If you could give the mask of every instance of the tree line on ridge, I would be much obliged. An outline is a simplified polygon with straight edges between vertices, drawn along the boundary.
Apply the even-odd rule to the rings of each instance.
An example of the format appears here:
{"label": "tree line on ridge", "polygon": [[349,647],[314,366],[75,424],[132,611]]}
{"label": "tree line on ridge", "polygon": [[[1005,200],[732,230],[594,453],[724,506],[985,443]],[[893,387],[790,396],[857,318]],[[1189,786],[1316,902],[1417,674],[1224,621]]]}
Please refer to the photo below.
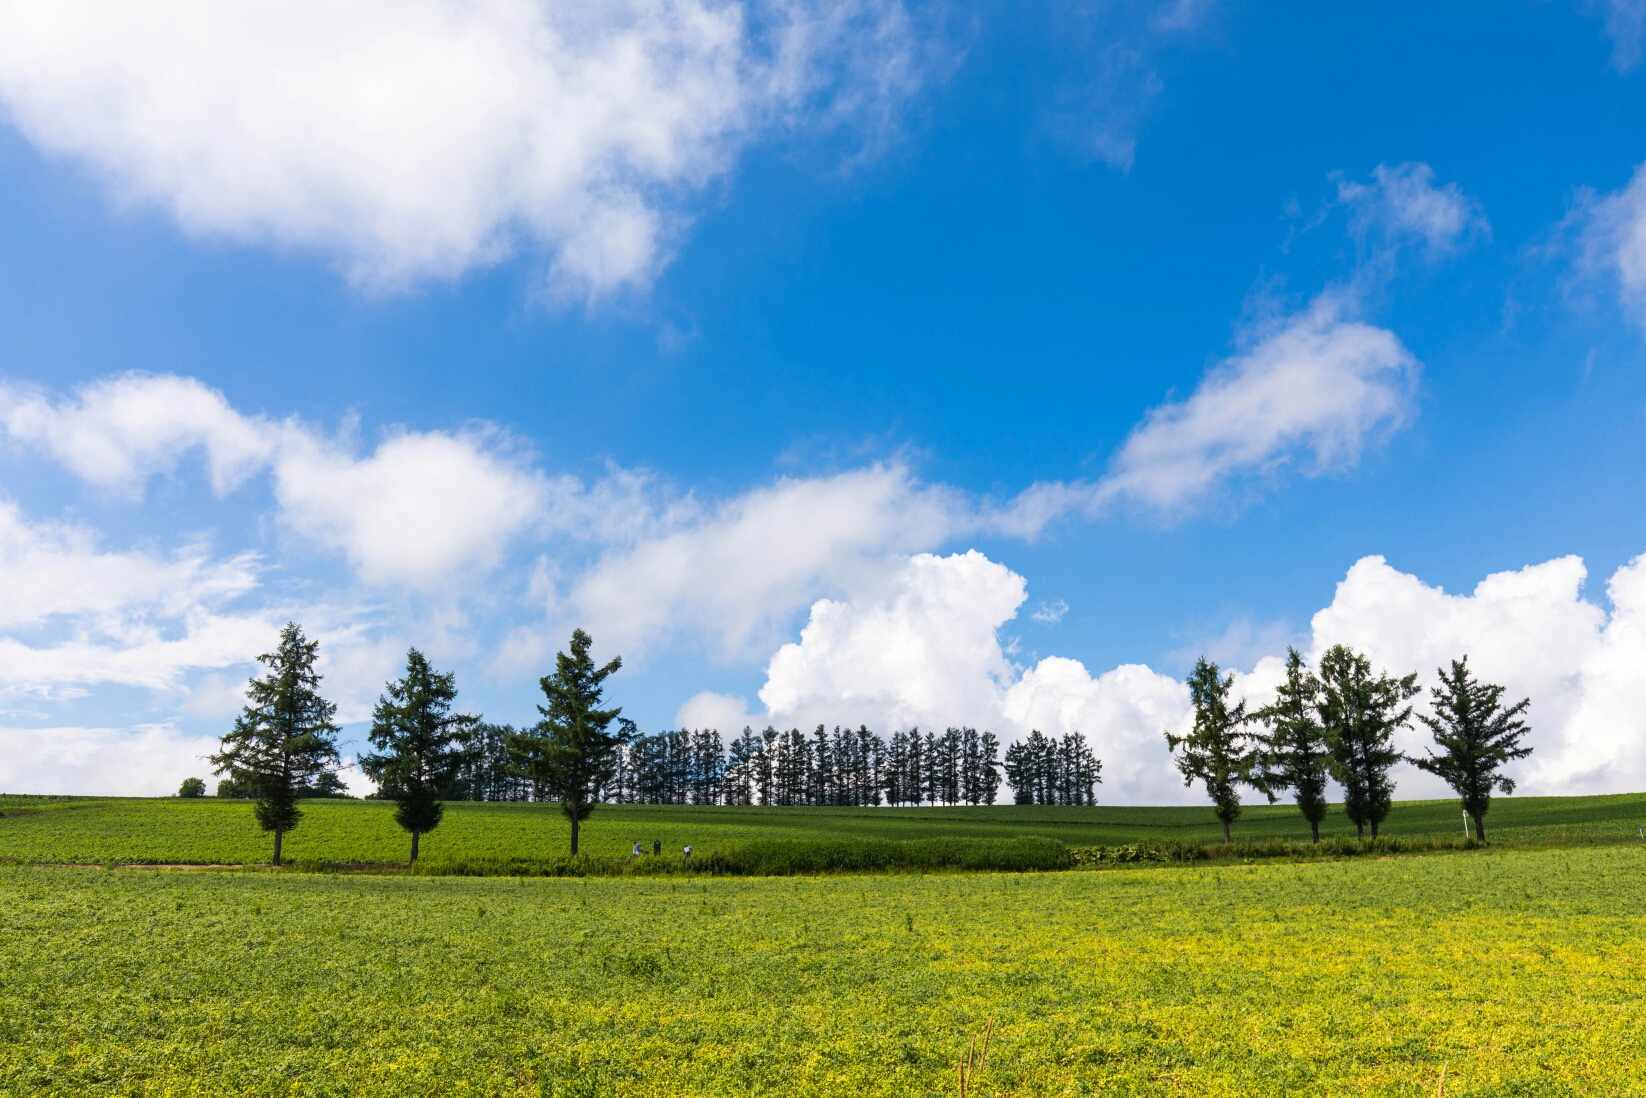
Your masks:
{"label": "tree line on ridge", "polygon": [[[577,855],[580,825],[599,803],[850,806],[992,804],[1004,776],[1018,804],[1091,805],[1103,766],[1078,732],[1056,739],[1035,731],[1000,755],[997,738],[973,728],[896,732],[887,741],[866,727],[755,732],[749,727],[727,747],[715,730],[679,730],[646,736],[616,708],[604,708],[604,681],[623,666],[619,657],[598,668],[590,655],[592,639],[579,628],[539,684],[545,699],[538,724],[520,730],[455,712],[455,674],[437,672],[418,649],[408,651],[405,677],[388,683],[374,708],[369,738],[375,750],[357,759],[362,770],[396,806],[395,820],[410,836],[414,862],[421,837],[439,826],[447,800],[553,800],[571,822],[571,853]],[[1289,789],[1318,843],[1329,778],[1341,785],[1350,822],[1374,838],[1392,806],[1394,785],[1389,772],[1403,758],[1455,788],[1480,840],[1492,791],[1514,791],[1501,767],[1531,754],[1523,715],[1531,703],[1502,704],[1503,687],[1474,681],[1463,656],[1432,690],[1432,714],[1419,715],[1441,749],[1416,758],[1395,749],[1392,734],[1412,721],[1418,676],[1374,675],[1368,658],[1339,644],[1326,651],[1316,672],[1292,648],[1274,702],[1255,710],[1232,700],[1234,677],[1201,656],[1187,679],[1195,718],[1189,733],[1164,735],[1186,785],[1202,782],[1229,842],[1245,785],[1274,800]],[[300,822],[299,799],[339,789],[336,706],[321,695],[315,664],[319,645],[288,622],[275,651],[258,656],[266,671],[249,682],[246,705],[210,760],[232,794],[251,797],[257,822],[274,836],[273,862],[280,864],[283,836]],[[194,778],[185,795],[205,792]]]}
{"label": "tree line on ridge", "polygon": [[[899,730],[886,739],[866,727],[780,731],[746,729],[726,746],[717,730],[677,730],[645,735],[616,708],[602,709],[605,679],[622,667],[618,658],[597,669],[590,655],[591,637],[576,629],[568,653],[558,653],[555,671],[539,680],[545,699],[537,725],[521,729],[455,713],[455,674],[436,672],[421,651],[410,649],[404,678],[390,682],[374,708],[369,740],[376,750],[357,759],[362,771],[380,787],[377,796],[396,802],[395,821],[411,835],[411,859],[418,857],[420,838],[439,826],[447,800],[554,800],[571,822],[571,853],[576,856],[581,822],[601,803],[845,806],[993,804],[1005,775],[1019,804],[1093,805],[1102,765],[1078,732],[1058,740],[1036,732],[1001,755],[998,739],[989,731],[951,727],[941,733]],[[219,794],[252,798],[259,825],[274,834],[274,864],[280,864],[283,836],[301,821],[300,799],[339,793],[336,706],[322,697],[315,665],[318,644],[289,622],[275,651],[257,657],[266,670],[248,686],[248,703],[210,760],[220,775]],[[192,778],[183,795],[203,795],[204,783]]]}

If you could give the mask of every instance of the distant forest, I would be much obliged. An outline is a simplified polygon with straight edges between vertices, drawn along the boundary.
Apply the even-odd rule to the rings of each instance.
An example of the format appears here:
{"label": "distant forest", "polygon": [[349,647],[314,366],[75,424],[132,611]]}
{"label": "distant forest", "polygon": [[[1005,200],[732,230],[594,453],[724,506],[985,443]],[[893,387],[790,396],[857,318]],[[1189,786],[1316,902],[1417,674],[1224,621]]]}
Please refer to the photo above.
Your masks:
{"label": "distant forest", "polygon": [[[970,728],[948,728],[943,733],[894,732],[888,740],[865,727],[828,730],[820,724],[809,737],[799,730],[747,729],[727,745],[717,730],[681,730],[631,736],[619,746],[612,779],[599,789],[598,800],[605,803],[729,805],[842,806],[987,805],[994,801],[1004,776],[1018,804],[1094,805],[1102,766],[1080,733],[1055,738],[1036,733],[1002,753],[995,735]],[[457,777],[446,795],[452,800],[521,801],[546,799],[543,791],[519,775],[507,747],[512,726],[483,724],[476,729]]]}

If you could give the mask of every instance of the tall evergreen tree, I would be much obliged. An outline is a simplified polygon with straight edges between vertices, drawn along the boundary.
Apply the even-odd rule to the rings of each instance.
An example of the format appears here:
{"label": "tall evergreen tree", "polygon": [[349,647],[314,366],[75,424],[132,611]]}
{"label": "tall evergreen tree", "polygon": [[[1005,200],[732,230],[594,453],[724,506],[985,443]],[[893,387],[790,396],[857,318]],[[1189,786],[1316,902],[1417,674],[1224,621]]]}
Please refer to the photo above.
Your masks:
{"label": "tall evergreen tree", "polygon": [[1499,772],[1510,761],[1527,757],[1533,749],[1520,743],[1530,730],[1521,717],[1529,707],[1529,698],[1506,708],[1501,705],[1504,686],[1476,682],[1469,672],[1466,657],[1452,661],[1450,677],[1444,669],[1437,669],[1442,685],[1431,689],[1433,714],[1418,717],[1429,728],[1443,753],[1437,756],[1430,749],[1425,757],[1409,759],[1414,765],[1445,780],[1462,797],[1463,807],[1473,821],[1477,837],[1485,842],[1484,820],[1494,788],[1506,795],[1512,793],[1516,784]]}
{"label": "tall evergreen tree", "polygon": [[1245,703],[1229,704],[1234,675],[1222,677],[1218,666],[1201,656],[1187,680],[1194,710],[1194,727],[1187,736],[1164,735],[1186,786],[1202,781],[1225,831],[1225,844],[1231,841],[1231,825],[1241,812],[1239,785],[1250,781],[1257,758],[1246,724]]}
{"label": "tall evergreen tree", "polygon": [[1345,791],[1345,810],[1361,838],[1369,825],[1373,840],[1392,807],[1393,782],[1389,777],[1389,770],[1403,757],[1393,744],[1393,731],[1409,724],[1413,710],[1407,701],[1419,692],[1415,672],[1397,680],[1384,673],[1374,678],[1369,659],[1341,645],[1334,645],[1322,658],[1319,673],[1323,695],[1319,710],[1331,756],[1331,773]]}
{"label": "tall evergreen tree", "polygon": [[593,812],[598,792],[613,776],[618,746],[633,733],[633,723],[624,721],[618,734],[608,731],[613,722],[620,719],[621,708],[601,709],[605,680],[622,667],[620,656],[597,669],[590,654],[593,639],[579,627],[572,635],[569,653],[557,653],[555,672],[539,680],[548,705],[538,707],[542,719],[532,730],[514,735],[509,744],[517,769],[540,785],[559,805],[571,824],[570,851],[574,858],[578,854],[580,825]]}
{"label": "tall evergreen tree", "polygon": [[457,692],[454,673],[437,673],[418,649],[408,651],[405,677],[388,683],[375,707],[369,738],[379,752],[360,757],[360,767],[396,804],[395,821],[411,835],[410,861],[417,861],[420,837],[436,828],[443,818],[443,795],[458,777],[467,758],[467,748],[480,719],[451,712]]}
{"label": "tall evergreen tree", "polygon": [[272,864],[281,865],[283,836],[302,820],[297,798],[324,775],[334,774],[339,762],[335,741],[338,730],[332,719],[337,707],[319,694],[320,675],[314,670],[319,642],[306,639],[297,623],[291,621],[282,629],[278,648],[257,658],[268,670],[260,677],[251,678],[247,690],[249,700],[230,732],[221,738],[220,752],[209,756],[217,774],[227,774],[230,784],[255,799],[254,812],[261,829],[274,832]]}
{"label": "tall evergreen tree", "polygon": [[1314,843],[1320,840],[1319,828],[1327,809],[1326,792],[1331,756],[1319,715],[1321,683],[1306,665],[1297,649],[1288,647],[1285,681],[1278,687],[1275,701],[1253,713],[1253,718],[1264,725],[1256,783],[1273,803],[1275,790],[1292,790],[1298,807],[1310,825]]}

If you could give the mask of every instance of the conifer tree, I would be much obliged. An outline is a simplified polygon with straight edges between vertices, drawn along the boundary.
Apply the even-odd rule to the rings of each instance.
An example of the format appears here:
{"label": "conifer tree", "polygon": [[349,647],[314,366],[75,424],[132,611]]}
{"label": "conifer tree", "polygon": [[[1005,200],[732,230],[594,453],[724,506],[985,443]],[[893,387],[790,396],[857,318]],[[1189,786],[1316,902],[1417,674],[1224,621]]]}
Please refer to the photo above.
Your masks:
{"label": "conifer tree", "polygon": [[1466,657],[1452,661],[1450,677],[1444,669],[1437,669],[1442,685],[1431,689],[1433,714],[1418,717],[1429,728],[1443,753],[1437,757],[1431,749],[1424,758],[1409,759],[1419,768],[1442,778],[1460,795],[1480,841],[1485,842],[1484,820],[1494,788],[1506,795],[1512,793],[1516,783],[1498,772],[1508,762],[1527,757],[1533,749],[1520,743],[1530,730],[1520,717],[1529,707],[1529,698],[1506,708],[1501,705],[1504,686],[1476,682],[1469,673]]}
{"label": "conifer tree", "polygon": [[1345,810],[1361,838],[1369,825],[1373,840],[1392,806],[1393,783],[1388,772],[1403,757],[1393,744],[1393,731],[1409,724],[1413,710],[1407,701],[1419,692],[1415,672],[1397,680],[1384,673],[1374,678],[1369,659],[1341,645],[1334,645],[1322,658],[1319,673],[1323,699],[1318,707],[1331,755],[1331,774],[1345,790]]}
{"label": "conifer tree", "polygon": [[1257,758],[1246,724],[1245,703],[1228,704],[1234,676],[1221,677],[1219,667],[1201,656],[1187,680],[1194,710],[1194,727],[1187,736],[1164,735],[1186,786],[1202,781],[1224,828],[1225,844],[1231,841],[1231,825],[1241,812],[1239,785],[1250,781]]}
{"label": "conifer tree", "polygon": [[274,834],[272,865],[281,865],[283,835],[297,826],[303,815],[296,802],[305,790],[324,775],[334,774],[339,762],[335,741],[338,730],[332,719],[337,707],[319,694],[320,675],[314,670],[319,642],[307,640],[297,622],[288,622],[281,632],[277,650],[256,657],[268,670],[248,682],[248,701],[232,730],[221,738],[221,751],[209,757],[217,774],[227,774],[231,787],[251,795],[259,827]]}
{"label": "conifer tree", "polygon": [[451,712],[457,692],[454,673],[437,673],[418,649],[408,651],[405,677],[387,684],[374,709],[369,738],[379,753],[360,757],[361,770],[380,785],[382,792],[396,802],[395,821],[411,835],[410,861],[417,861],[421,836],[437,828],[443,817],[445,791],[456,781],[467,759],[467,750],[480,719]]}
{"label": "conifer tree", "polygon": [[1320,842],[1319,829],[1327,810],[1326,792],[1331,756],[1319,716],[1321,685],[1296,648],[1289,647],[1286,666],[1286,680],[1278,687],[1276,701],[1252,714],[1254,719],[1267,727],[1262,739],[1256,785],[1274,802],[1276,790],[1292,790],[1298,807],[1310,825],[1313,841]]}
{"label": "conifer tree", "polygon": [[539,679],[548,705],[538,707],[542,719],[532,730],[514,735],[509,744],[517,768],[558,802],[571,824],[570,852],[574,857],[578,854],[580,824],[593,812],[598,792],[613,776],[618,746],[635,731],[632,722],[621,721],[621,732],[613,735],[608,728],[620,718],[621,708],[601,709],[604,681],[622,667],[620,656],[597,669],[591,656],[592,638],[580,628],[571,635],[570,654],[557,652],[556,671]]}

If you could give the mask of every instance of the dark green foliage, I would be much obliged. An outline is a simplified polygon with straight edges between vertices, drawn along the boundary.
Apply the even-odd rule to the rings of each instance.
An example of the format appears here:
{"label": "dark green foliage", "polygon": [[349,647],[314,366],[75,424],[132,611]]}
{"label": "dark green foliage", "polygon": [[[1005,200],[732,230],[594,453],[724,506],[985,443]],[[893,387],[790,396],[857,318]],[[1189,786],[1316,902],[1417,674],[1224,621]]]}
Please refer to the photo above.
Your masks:
{"label": "dark green foliage", "polygon": [[221,738],[221,751],[209,758],[219,774],[226,773],[233,786],[255,798],[255,815],[262,830],[274,832],[273,864],[280,865],[283,834],[296,826],[302,817],[296,801],[325,776],[334,776],[339,761],[335,741],[338,730],[332,720],[337,707],[319,694],[320,677],[314,669],[319,642],[306,639],[294,621],[282,628],[278,650],[257,657],[268,669],[262,677],[251,678],[247,691],[249,700],[231,731]]}
{"label": "dark green foliage", "polygon": [[690,857],[646,858],[632,862],[621,858],[583,855],[569,858],[535,859],[474,859],[418,863],[413,872],[433,876],[648,876],[686,874],[716,876],[781,876],[844,872],[913,872],[947,870],[1010,872],[1057,871],[1075,865],[1067,847],[1053,840],[1026,837],[1003,839],[945,839],[887,840],[871,838],[757,841]]}
{"label": "dark green foliage", "polygon": [[220,798],[233,799],[249,799],[251,795],[250,791],[237,783],[231,778],[223,778],[217,783],[216,796]]}
{"label": "dark green foliage", "polygon": [[558,652],[555,672],[539,680],[548,705],[538,707],[543,719],[530,731],[515,734],[507,741],[518,771],[558,803],[571,824],[570,852],[577,855],[580,824],[593,811],[601,790],[616,777],[619,745],[634,734],[633,724],[624,720],[622,734],[614,735],[607,730],[619,717],[621,709],[600,710],[604,681],[622,667],[620,657],[597,669],[589,653],[593,639],[580,628],[572,634],[570,655]]}
{"label": "dark green foliage", "polygon": [[467,748],[479,719],[451,712],[457,692],[454,673],[436,673],[422,653],[414,648],[408,652],[405,678],[389,682],[374,709],[370,740],[380,753],[362,756],[359,761],[363,773],[380,784],[383,794],[396,802],[396,822],[411,835],[411,861],[417,861],[420,836],[437,828],[443,816],[442,793],[453,783],[467,759]]}
{"label": "dark green foliage", "polygon": [[1388,772],[1403,757],[1393,744],[1393,731],[1408,724],[1413,711],[1407,701],[1419,692],[1415,673],[1396,680],[1385,673],[1373,678],[1370,660],[1342,645],[1334,645],[1322,658],[1319,675],[1323,690],[1319,710],[1331,756],[1331,774],[1344,789],[1346,813],[1362,836],[1369,825],[1373,839],[1391,807],[1394,787]]}
{"label": "dark green foliage", "polygon": [[1516,783],[1498,772],[1508,762],[1529,756],[1533,748],[1520,745],[1530,728],[1519,718],[1529,707],[1529,698],[1507,708],[1501,705],[1503,686],[1475,682],[1468,671],[1466,657],[1452,661],[1450,677],[1444,669],[1437,669],[1442,685],[1431,690],[1434,715],[1422,715],[1419,719],[1430,729],[1443,754],[1409,759],[1414,765],[1445,780],[1462,798],[1464,808],[1474,823],[1476,838],[1485,841],[1483,822],[1494,788],[1506,795],[1512,793]]}
{"label": "dark green foliage", "polygon": [[1095,785],[1101,782],[1102,763],[1090,749],[1081,733],[1066,734],[1060,741],[1034,729],[1027,738],[1009,747],[1005,755],[1006,780],[1013,787],[1015,803],[1049,805],[1096,805]]}
{"label": "dark green foliage", "polygon": [[1299,809],[1309,823],[1314,842],[1320,841],[1319,825],[1325,817],[1327,784],[1331,757],[1319,717],[1322,685],[1310,671],[1296,648],[1288,648],[1285,682],[1278,688],[1276,700],[1251,716],[1268,728],[1262,738],[1255,784],[1273,801],[1275,790],[1292,790]]}
{"label": "dark green foliage", "polygon": [[203,779],[196,777],[191,777],[183,780],[180,786],[177,796],[181,798],[203,798],[206,794],[206,784]]}
{"label": "dark green foliage", "polygon": [[1250,783],[1259,756],[1251,733],[1246,730],[1247,717],[1244,701],[1232,706],[1228,703],[1234,675],[1222,676],[1217,665],[1201,656],[1187,680],[1194,710],[1194,727],[1188,735],[1180,737],[1168,732],[1164,735],[1186,786],[1198,781],[1203,783],[1223,827],[1225,844],[1231,841],[1230,827],[1241,811],[1239,784]]}
{"label": "dark green foliage", "polygon": [[510,725],[480,723],[475,726],[464,754],[462,766],[446,793],[446,800],[489,802],[524,801],[533,799],[531,784],[515,774],[507,748],[508,737],[518,732]]}

